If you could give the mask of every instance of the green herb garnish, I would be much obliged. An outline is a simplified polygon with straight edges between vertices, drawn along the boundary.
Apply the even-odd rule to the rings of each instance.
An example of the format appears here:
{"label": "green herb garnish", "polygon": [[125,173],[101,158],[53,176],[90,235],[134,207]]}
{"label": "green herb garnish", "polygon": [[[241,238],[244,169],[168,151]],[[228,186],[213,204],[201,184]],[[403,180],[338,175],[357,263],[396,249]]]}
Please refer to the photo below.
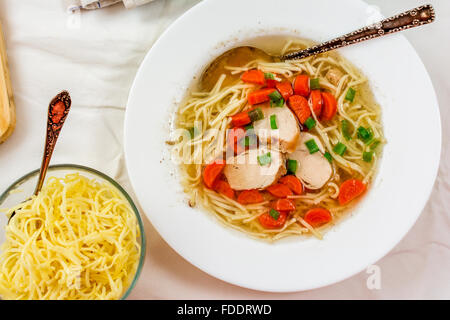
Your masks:
{"label": "green herb garnish", "polygon": [[347,148],[343,143],[339,142],[338,141],[338,145],[337,143],[336,145],[333,149],[334,152],[339,155],[342,156],[345,152]]}
{"label": "green herb garnish", "polygon": [[305,145],[306,145],[308,149],[310,154],[312,154],[320,150],[319,149],[319,148],[316,143],[314,139],[311,139],[307,141],[306,140]]}

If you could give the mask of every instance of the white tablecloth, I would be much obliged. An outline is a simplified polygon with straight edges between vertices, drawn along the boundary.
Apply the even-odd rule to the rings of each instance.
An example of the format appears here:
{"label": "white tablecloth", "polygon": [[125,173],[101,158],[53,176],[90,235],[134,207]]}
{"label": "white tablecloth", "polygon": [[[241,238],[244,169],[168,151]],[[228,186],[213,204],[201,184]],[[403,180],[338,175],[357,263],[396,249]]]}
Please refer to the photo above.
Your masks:
{"label": "white tablecloth", "polygon": [[[69,89],[73,102],[71,113],[61,134],[52,163],[76,163],[96,168],[115,178],[132,194],[132,189],[126,173],[123,150],[123,123],[127,96],[136,71],[146,52],[165,28],[199,0],[161,0],[130,10],[117,6],[69,16],[63,0],[1,0],[0,5],[0,17],[6,35],[11,75],[17,109],[17,127],[11,138],[0,147],[0,191],[4,189],[20,176],[40,166],[48,102],[61,89]],[[443,128],[443,149],[438,178],[427,206],[416,224],[403,240],[385,257],[377,263],[381,270],[381,290],[368,290],[366,283],[369,274],[363,272],[337,284],[311,291],[285,294],[274,294],[252,291],[231,285],[209,276],[188,263],[164,242],[146,218],[145,225],[149,243],[145,265],[140,280],[129,298],[138,299],[293,299],[341,298],[345,299],[380,298],[450,298],[450,182],[450,111],[450,61],[448,57],[450,50],[450,1],[431,0],[437,11],[437,21],[432,25],[405,33],[423,60],[432,78],[440,103]],[[418,5],[424,1],[411,0],[383,1],[369,0],[373,4],[379,6],[383,14],[387,16]],[[426,146],[417,146],[417,152],[426,152]],[[426,123],[416,129],[426,130]]]}

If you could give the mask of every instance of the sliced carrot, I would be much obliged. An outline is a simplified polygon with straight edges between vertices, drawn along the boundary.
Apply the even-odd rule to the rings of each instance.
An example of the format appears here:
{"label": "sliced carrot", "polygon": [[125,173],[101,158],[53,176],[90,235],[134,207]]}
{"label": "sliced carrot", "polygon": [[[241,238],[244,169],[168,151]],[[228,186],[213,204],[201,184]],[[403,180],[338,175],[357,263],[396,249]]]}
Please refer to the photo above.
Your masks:
{"label": "sliced carrot", "polygon": [[227,143],[230,148],[237,154],[239,154],[246,150],[245,149],[244,145],[242,145],[241,141],[245,136],[245,129],[241,127],[235,127],[233,128],[228,130],[227,133]]}
{"label": "sliced carrot", "polygon": [[286,175],[279,180],[279,183],[286,185],[287,187],[297,195],[299,195],[303,193],[303,185],[301,181],[295,176],[291,175]]}
{"label": "sliced carrot", "polygon": [[340,205],[344,205],[348,203],[362,194],[366,189],[366,185],[361,181],[357,179],[349,179],[341,184],[339,192],[339,196],[338,198]]}
{"label": "sliced carrot", "polygon": [[326,92],[322,92],[321,95],[322,95],[323,103],[322,111],[321,115],[321,119],[326,121],[330,121],[335,115],[337,111],[337,102],[335,97],[330,93]]}
{"label": "sliced carrot", "polygon": [[269,193],[278,198],[285,198],[290,195],[293,195],[292,191],[286,186],[287,185],[277,183],[277,184],[272,185],[270,186],[266,189]]}
{"label": "sliced carrot", "polygon": [[332,218],[331,213],[327,210],[323,208],[314,208],[307,211],[307,212],[304,217],[304,220],[313,227],[318,227],[331,221]]}
{"label": "sliced carrot", "polygon": [[287,219],[288,214],[285,212],[279,212],[279,214],[278,219],[274,219],[269,213],[265,213],[259,216],[259,221],[262,226],[267,229],[275,229],[282,228],[284,225]]}
{"label": "sliced carrot", "polygon": [[261,103],[266,102],[270,100],[269,94],[270,94],[276,90],[273,88],[265,88],[263,89],[257,90],[249,93],[248,96],[248,103],[252,105]]}
{"label": "sliced carrot", "polygon": [[288,98],[288,105],[297,117],[300,123],[304,124],[307,119],[311,116],[311,112],[309,107],[308,102],[303,96],[298,95],[294,95]]}
{"label": "sliced carrot", "polygon": [[214,183],[219,175],[220,175],[225,166],[225,162],[222,160],[215,160],[215,161],[206,166],[203,172],[203,179],[205,184],[208,188],[212,188]]}
{"label": "sliced carrot", "polygon": [[238,202],[245,205],[246,204],[252,204],[259,203],[264,201],[264,199],[262,195],[258,190],[254,189],[255,190],[245,190],[240,193],[237,199]]}
{"label": "sliced carrot", "polygon": [[227,181],[221,180],[216,180],[214,184],[213,185],[213,189],[217,192],[228,197],[229,198],[234,199],[235,197],[235,193],[233,189],[232,189]]}
{"label": "sliced carrot", "polygon": [[272,202],[271,203],[271,207],[276,210],[279,211],[294,211],[296,208],[295,203],[293,200],[287,199],[279,199]]}
{"label": "sliced carrot", "polygon": [[310,96],[308,102],[312,107],[312,109],[317,118],[318,117],[320,116],[322,111],[323,101],[322,96],[320,90],[312,90],[310,94]]}
{"label": "sliced carrot", "polygon": [[238,127],[247,125],[247,124],[251,123],[251,120],[248,114],[248,112],[241,112],[231,117],[231,121],[234,127]]}
{"label": "sliced carrot", "polygon": [[308,97],[310,92],[310,80],[309,76],[305,75],[298,75],[294,80],[293,85],[294,93],[295,95],[299,95],[304,97]]}
{"label": "sliced carrot", "polygon": [[249,70],[243,73],[241,77],[241,79],[243,82],[261,85],[264,85],[265,83],[265,77],[263,72],[259,70],[255,69],[251,70]]}
{"label": "sliced carrot", "polygon": [[293,89],[291,83],[288,81],[284,81],[276,83],[276,88],[282,96],[285,101],[291,96],[293,95]]}

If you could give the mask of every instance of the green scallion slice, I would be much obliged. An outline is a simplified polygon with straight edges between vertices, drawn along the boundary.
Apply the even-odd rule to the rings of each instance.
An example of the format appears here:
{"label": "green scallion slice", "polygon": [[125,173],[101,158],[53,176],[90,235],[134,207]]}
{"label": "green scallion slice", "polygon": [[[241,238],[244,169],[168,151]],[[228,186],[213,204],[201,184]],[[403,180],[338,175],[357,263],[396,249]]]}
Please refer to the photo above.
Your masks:
{"label": "green scallion slice", "polygon": [[258,161],[261,166],[264,166],[271,163],[271,154],[269,151],[267,154],[261,155],[257,157]]}
{"label": "green scallion slice", "polygon": [[325,158],[331,163],[332,163],[332,156],[329,152],[325,152],[324,155]]}
{"label": "green scallion slice", "polygon": [[343,143],[339,142],[338,141],[338,145],[337,143],[336,145],[333,149],[334,152],[339,155],[342,156],[345,152],[347,148]]}
{"label": "green scallion slice", "polygon": [[297,160],[294,160],[288,159],[287,164],[287,169],[288,173],[295,174],[297,170],[297,166],[298,166]]}
{"label": "green scallion slice", "polygon": [[198,132],[198,130],[194,127],[189,128],[187,129],[189,133],[191,139],[193,139],[197,136]]}
{"label": "green scallion slice", "polygon": [[311,117],[310,117],[304,122],[306,123],[304,123],[309,130],[310,130],[315,127],[316,123],[316,121]]}
{"label": "green scallion slice", "polygon": [[316,79],[310,79],[310,89],[312,90],[316,90],[320,89],[320,82],[319,78],[314,78]]}
{"label": "green scallion slice", "polygon": [[356,91],[352,88],[350,87],[347,92],[345,98],[345,100],[347,100],[351,102],[353,102],[355,97]]}
{"label": "green scallion slice", "polygon": [[264,118],[264,115],[261,109],[262,108],[257,108],[248,112],[248,114],[252,122],[260,120]]}
{"label": "green scallion slice", "polygon": [[316,143],[314,139],[311,139],[307,141],[306,140],[305,145],[306,145],[308,149],[310,154],[312,154],[320,150],[319,149],[319,148]]}
{"label": "green scallion slice", "polygon": [[363,152],[363,160],[366,162],[371,162],[373,158],[373,152],[371,151],[367,152]]}
{"label": "green scallion slice", "polygon": [[351,129],[349,128],[350,124],[349,121],[344,119],[344,120],[341,121],[341,127],[342,133],[344,137],[347,141],[352,139],[349,131]]}
{"label": "green scallion slice", "polygon": [[374,141],[373,139],[370,145],[370,148],[372,151],[376,149],[381,142],[380,140],[376,139]]}
{"label": "green scallion slice", "polygon": [[254,128],[253,124],[248,124],[250,125],[246,125],[244,128],[246,131],[254,129]]}
{"label": "green scallion slice", "polygon": [[372,132],[370,128],[368,129],[365,128],[361,126],[357,129],[357,135],[359,139],[366,143],[370,142],[373,136]]}
{"label": "green scallion slice", "polygon": [[277,124],[277,119],[275,114],[274,114],[270,116],[270,121],[271,129],[275,130],[278,129]]}
{"label": "green scallion slice", "polygon": [[249,136],[245,136],[241,141],[242,145],[245,147],[249,147],[257,144],[257,139],[256,135],[247,135]]}
{"label": "green scallion slice", "polygon": [[269,97],[271,101],[276,102],[280,100],[283,100],[283,98],[281,94],[276,90],[273,91],[273,92],[269,94]]}
{"label": "green scallion slice", "polygon": [[275,77],[273,73],[264,73],[265,80],[266,79],[276,80],[275,79]]}
{"label": "green scallion slice", "polygon": [[270,215],[273,219],[278,220],[280,214],[277,210],[273,209],[272,208],[269,212]]}
{"label": "green scallion slice", "polygon": [[284,99],[279,99],[281,100],[274,101],[270,100],[270,107],[283,107],[284,105],[284,101],[285,103]]}

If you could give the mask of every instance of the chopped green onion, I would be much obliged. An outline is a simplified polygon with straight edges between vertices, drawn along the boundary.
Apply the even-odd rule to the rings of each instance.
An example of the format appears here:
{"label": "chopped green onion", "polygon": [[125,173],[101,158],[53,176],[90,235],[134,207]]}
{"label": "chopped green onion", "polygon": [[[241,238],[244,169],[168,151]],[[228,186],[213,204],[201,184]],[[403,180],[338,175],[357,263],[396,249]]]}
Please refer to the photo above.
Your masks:
{"label": "chopped green onion", "polygon": [[261,109],[262,108],[257,108],[248,112],[248,114],[252,122],[263,119],[264,117],[264,115]]}
{"label": "chopped green onion", "polygon": [[345,98],[345,100],[347,100],[351,102],[353,102],[355,97],[356,91],[352,88],[350,87],[347,92]]}
{"label": "chopped green onion", "polygon": [[297,166],[298,166],[297,160],[294,160],[288,159],[287,164],[287,169],[288,173],[290,173],[295,174],[297,170]]}
{"label": "chopped green onion", "polygon": [[276,107],[283,107],[284,103],[284,100],[281,94],[276,90],[273,91],[273,92],[269,94],[270,102],[270,106],[273,107],[273,103]]}
{"label": "chopped green onion", "polygon": [[314,78],[316,79],[310,79],[310,89],[312,90],[316,90],[320,89],[320,82],[319,78]]}
{"label": "chopped green onion", "polygon": [[254,129],[254,128],[253,124],[248,124],[250,125],[246,125],[244,128],[246,131]]}
{"label": "chopped green onion", "polygon": [[374,141],[373,139],[370,145],[370,148],[372,151],[376,149],[377,147],[381,142],[380,140],[375,139]]}
{"label": "chopped green onion", "polygon": [[271,129],[275,130],[278,129],[277,124],[277,119],[275,114],[274,114],[270,116],[270,121]]}
{"label": "chopped green onion", "polygon": [[270,100],[270,107],[283,107],[284,105],[284,99],[279,99],[281,100],[274,101]]}
{"label": "chopped green onion", "polygon": [[366,143],[370,142],[373,136],[373,134],[370,128],[368,129],[365,128],[361,126],[357,129],[357,135],[359,139]]}
{"label": "chopped green onion", "polygon": [[275,102],[279,100],[282,100],[283,98],[281,94],[276,90],[273,91],[273,92],[269,94],[269,96],[270,100],[271,100]]}
{"label": "chopped green onion", "polygon": [[280,214],[277,210],[273,209],[272,208],[269,212],[270,215],[273,219],[278,220]]}
{"label": "chopped green onion", "polygon": [[275,77],[273,73],[264,73],[265,80],[266,79],[276,80],[275,79]]}
{"label": "chopped green onion", "polygon": [[197,135],[199,133],[197,128],[193,127],[187,129],[189,133],[191,139],[195,138]]}
{"label": "chopped green onion", "polygon": [[336,145],[333,149],[334,152],[339,155],[342,156],[345,152],[347,148],[343,143],[339,142],[338,141],[338,145],[337,143]]}
{"label": "chopped green onion", "polygon": [[310,154],[312,154],[320,150],[319,149],[319,148],[316,143],[314,139],[311,139],[307,141],[306,140],[305,145],[306,145],[308,149]]}
{"label": "chopped green onion", "polygon": [[369,152],[363,152],[363,160],[366,162],[371,162],[373,157],[373,152],[371,151]]}
{"label": "chopped green onion", "polygon": [[312,117],[310,117],[304,122],[306,123],[304,123],[309,130],[313,128],[314,126],[315,128],[316,122]]}
{"label": "chopped green onion", "polygon": [[345,139],[347,140],[351,140],[351,136],[349,132],[349,128],[350,124],[349,121],[344,119],[344,120],[341,121],[341,127],[342,133]]}
{"label": "chopped green onion", "polygon": [[244,139],[241,140],[242,145],[245,147],[249,147],[250,146],[256,145],[257,141],[256,135],[248,135],[250,136],[245,136]]}
{"label": "chopped green onion", "polygon": [[261,166],[264,166],[271,163],[271,154],[269,151],[268,153],[257,157],[258,161]]}
{"label": "chopped green onion", "polygon": [[330,153],[329,152],[325,152],[324,155],[325,158],[331,163],[332,163],[332,157]]}

